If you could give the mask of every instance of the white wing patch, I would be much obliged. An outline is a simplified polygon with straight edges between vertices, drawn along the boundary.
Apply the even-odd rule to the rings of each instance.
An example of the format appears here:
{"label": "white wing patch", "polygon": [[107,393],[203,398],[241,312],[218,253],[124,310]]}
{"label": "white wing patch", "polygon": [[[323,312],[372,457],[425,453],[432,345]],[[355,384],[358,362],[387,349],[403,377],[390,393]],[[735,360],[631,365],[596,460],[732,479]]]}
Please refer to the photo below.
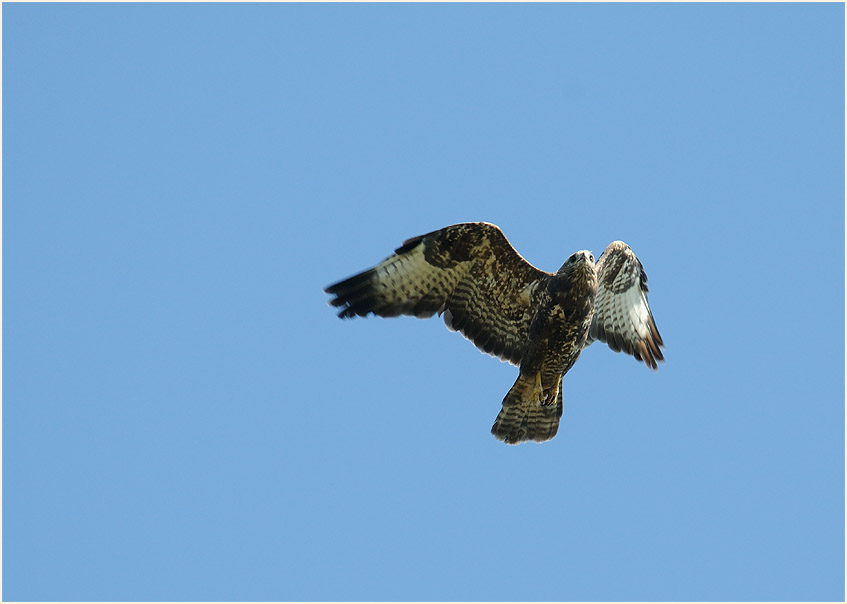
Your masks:
{"label": "white wing patch", "polygon": [[407,253],[393,255],[374,267],[376,278],[372,280],[373,287],[385,301],[387,305],[396,306],[392,314],[411,314],[423,318],[442,312],[444,308],[444,301],[436,308],[420,305],[421,301],[430,297],[444,298],[446,292],[450,292],[466,273],[469,263],[460,263],[455,269],[449,270],[436,268],[425,260],[423,245],[419,245]]}
{"label": "white wing patch", "polygon": [[653,369],[657,369],[657,361],[664,360],[661,350],[663,343],[658,331],[647,301],[647,277],[639,260],[628,246],[622,242],[613,242],[606,249],[597,264],[598,276],[598,292],[595,304],[595,311],[585,347],[597,340],[605,342],[615,351],[623,351],[644,362]]}

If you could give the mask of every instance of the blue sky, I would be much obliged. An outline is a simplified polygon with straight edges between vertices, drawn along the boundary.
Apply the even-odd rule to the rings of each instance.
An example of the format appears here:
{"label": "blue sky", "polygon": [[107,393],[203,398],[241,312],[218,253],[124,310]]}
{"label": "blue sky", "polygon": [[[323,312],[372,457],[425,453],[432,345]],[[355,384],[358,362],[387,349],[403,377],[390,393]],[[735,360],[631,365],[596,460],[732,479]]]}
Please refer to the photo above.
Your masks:
{"label": "blue sky", "polygon": [[[482,5],[7,5],[3,7],[3,206],[4,213],[3,572],[5,600],[843,600],[844,594],[844,10],[842,4]],[[530,263],[551,271],[579,248],[600,252],[611,240],[624,239],[638,252],[650,278],[652,310],[666,343],[666,362],[657,372],[597,344],[586,351],[564,381],[565,415],[557,438],[542,445],[504,446],[488,431],[518,370],[482,354],[436,320],[337,320],[321,288],[381,260],[405,239],[458,221],[496,222]]]}

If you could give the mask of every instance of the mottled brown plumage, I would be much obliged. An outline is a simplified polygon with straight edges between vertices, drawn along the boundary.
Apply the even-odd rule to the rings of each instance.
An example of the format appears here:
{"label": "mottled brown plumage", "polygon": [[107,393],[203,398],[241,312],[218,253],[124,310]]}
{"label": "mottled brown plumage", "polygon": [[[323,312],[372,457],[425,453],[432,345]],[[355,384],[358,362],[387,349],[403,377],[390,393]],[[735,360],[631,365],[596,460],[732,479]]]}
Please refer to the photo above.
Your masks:
{"label": "mottled brown plumage", "polygon": [[594,258],[588,251],[575,252],[555,274],[532,267],[511,245],[497,226],[486,223],[461,223],[407,240],[391,256],[373,268],[328,287],[325,291],[334,296],[330,303],[340,308],[339,317],[366,316],[369,312],[384,317],[410,315],[424,318],[441,313],[449,329],[461,332],[481,350],[521,367],[518,379],[504,399],[492,432],[497,438],[511,444],[532,440],[541,442],[555,437],[562,412],[562,377],[573,366],[583,348],[595,340],[606,341],[612,349],[625,351],[656,369],[656,360],[663,360],[660,348],[663,344],[646,301],[646,274],[630,248],[620,241],[610,244],[595,267]]}

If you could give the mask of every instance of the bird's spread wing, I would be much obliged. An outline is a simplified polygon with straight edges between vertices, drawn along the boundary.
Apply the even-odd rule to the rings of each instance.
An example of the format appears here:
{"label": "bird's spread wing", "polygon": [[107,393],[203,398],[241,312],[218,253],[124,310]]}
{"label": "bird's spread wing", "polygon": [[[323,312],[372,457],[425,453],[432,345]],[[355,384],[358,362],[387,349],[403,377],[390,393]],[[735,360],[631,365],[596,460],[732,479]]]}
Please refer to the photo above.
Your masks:
{"label": "bird's spread wing", "polygon": [[517,253],[497,226],[486,223],[462,223],[407,240],[394,254],[373,268],[330,286],[325,291],[335,297],[329,303],[340,308],[339,317],[365,316],[370,313],[385,317],[401,315],[429,317],[436,313],[444,313],[444,321],[451,330],[459,331],[482,351],[518,365],[528,338],[529,327],[535,307],[550,274],[535,268]]}
{"label": "bird's spread wing", "polygon": [[641,263],[629,246],[619,240],[608,245],[597,263],[598,287],[594,314],[586,346],[597,340],[605,342],[615,351],[624,351],[652,368],[657,369],[657,361],[664,360],[661,350],[663,342],[655,323],[647,301],[647,277]]}

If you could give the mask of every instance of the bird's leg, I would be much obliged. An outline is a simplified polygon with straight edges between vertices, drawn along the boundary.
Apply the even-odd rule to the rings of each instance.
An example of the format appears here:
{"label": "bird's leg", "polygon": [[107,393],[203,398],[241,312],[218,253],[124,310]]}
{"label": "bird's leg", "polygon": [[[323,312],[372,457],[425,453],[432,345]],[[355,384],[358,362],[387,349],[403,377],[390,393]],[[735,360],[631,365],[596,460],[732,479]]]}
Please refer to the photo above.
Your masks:
{"label": "bird's leg", "polygon": [[544,396],[544,400],[543,405],[551,405],[556,404],[559,393],[560,386],[560,382],[558,380],[554,382],[554,386],[546,390]]}
{"label": "bird's leg", "polygon": [[539,404],[544,405],[544,391],[542,383],[541,374],[539,370],[535,376],[535,383],[533,388],[533,392],[532,399],[538,400]]}
{"label": "bird's leg", "polygon": [[557,376],[550,376],[550,387],[543,389],[540,401],[541,405],[544,406],[552,405],[556,403],[561,385],[561,379]]}

